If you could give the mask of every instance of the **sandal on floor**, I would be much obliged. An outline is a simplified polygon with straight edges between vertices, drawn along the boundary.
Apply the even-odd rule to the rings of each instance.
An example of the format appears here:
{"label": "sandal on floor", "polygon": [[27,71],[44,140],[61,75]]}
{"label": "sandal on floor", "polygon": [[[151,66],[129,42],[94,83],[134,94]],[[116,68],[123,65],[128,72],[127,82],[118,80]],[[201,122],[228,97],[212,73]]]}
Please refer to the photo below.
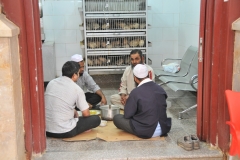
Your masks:
{"label": "sandal on floor", "polygon": [[200,149],[200,145],[199,138],[195,135],[190,135],[191,139],[193,142],[193,147],[195,150]]}
{"label": "sandal on floor", "polygon": [[179,138],[177,141],[177,144],[184,149],[188,151],[194,150],[193,149],[193,142],[191,138],[191,136],[184,136],[183,138]]}

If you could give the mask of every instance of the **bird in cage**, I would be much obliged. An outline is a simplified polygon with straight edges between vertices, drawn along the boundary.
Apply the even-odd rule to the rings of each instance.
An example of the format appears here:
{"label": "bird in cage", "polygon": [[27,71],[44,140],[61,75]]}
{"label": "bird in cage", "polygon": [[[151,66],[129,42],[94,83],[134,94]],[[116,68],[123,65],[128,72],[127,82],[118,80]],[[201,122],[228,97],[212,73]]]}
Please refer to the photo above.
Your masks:
{"label": "bird in cage", "polygon": [[107,60],[107,65],[111,65],[112,60],[111,62],[111,58],[108,57]]}
{"label": "bird in cage", "polygon": [[93,60],[91,58],[87,58],[87,62],[88,66],[93,66]]}
{"label": "bird in cage", "polygon": [[99,57],[95,57],[93,62],[94,64],[94,66],[100,66],[101,65],[101,61],[97,58]]}
{"label": "bird in cage", "polygon": [[[111,45],[114,49],[116,45],[115,46],[115,41],[113,41],[112,40]],[[107,45],[108,45],[108,44],[107,43]]]}
{"label": "bird in cage", "polygon": [[121,22],[118,24],[119,28],[124,29],[124,28],[126,24],[123,22]]}
{"label": "bird in cage", "polygon": [[96,30],[100,28],[100,27],[98,23],[93,23],[92,26],[93,30]]}
{"label": "bird in cage", "polygon": [[107,61],[107,59],[105,57],[101,56],[98,58],[101,64],[102,65],[106,65]]}
{"label": "bird in cage", "polygon": [[90,24],[87,24],[86,26],[86,30],[91,30],[91,28]]}
{"label": "bird in cage", "polygon": [[110,27],[109,24],[107,25],[105,22],[103,25],[102,23],[102,30],[110,29],[108,28]]}
{"label": "bird in cage", "polygon": [[95,49],[97,45],[96,42],[88,42],[87,44],[88,48],[94,49],[94,47]]}
{"label": "bird in cage", "polygon": [[139,28],[141,29],[145,29],[146,27],[146,23],[140,23]]}
{"label": "bird in cage", "polygon": [[119,66],[124,64],[124,61],[122,57],[119,57],[116,61],[116,63],[115,64]]}
{"label": "bird in cage", "polygon": [[133,23],[132,26],[133,29],[138,29],[139,27],[139,23]]}
{"label": "bird in cage", "polygon": [[113,47],[112,44],[108,44],[107,43],[106,48],[112,48]]}
{"label": "bird in cage", "polygon": [[127,56],[125,58],[125,64],[129,65],[130,63],[130,58],[131,57]]}
{"label": "bird in cage", "polygon": [[99,40],[96,40],[96,48],[100,48],[101,46],[101,44]]}
{"label": "bird in cage", "polygon": [[130,23],[129,26],[130,29],[134,29],[134,27],[133,23]]}
{"label": "bird in cage", "polygon": [[106,48],[106,41],[101,41],[101,48]]}
{"label": "bird in cage", "polygon": [[120,48],[120,40],[118,38],[116,41],[115,39],[115,43],[114,47],[116,48]]}
{"label": "bird in cage", "polygon": [[138,40],[134,39],[135,40],[131,40],[129,43],[129,46],[134,47],[138,46],[139,42]]}
{"label": "bird in cage", "polygon": [[124,38],[122,42],[122,47],[125,48],[129,48],[128,42],[127,38]]}
{"label": "bird in cage", "polygon": [[126,30],[130,30],[131,28],[129,27],[131,26],[126,24],[123,29]]}
{"label": "bird in cage", "polygon": [[139,47],[143,47],[144,45],[144,40],[140,39],[139,42],[138,46],[139,44]]}

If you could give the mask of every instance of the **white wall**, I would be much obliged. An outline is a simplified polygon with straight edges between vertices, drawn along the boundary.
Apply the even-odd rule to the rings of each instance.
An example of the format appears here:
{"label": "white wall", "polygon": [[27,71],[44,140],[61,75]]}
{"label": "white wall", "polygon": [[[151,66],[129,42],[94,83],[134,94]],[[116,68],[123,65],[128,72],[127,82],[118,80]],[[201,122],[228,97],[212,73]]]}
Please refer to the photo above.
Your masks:
{"label": "white wall", "polygon": [[[152,43],[152,47],[149,47],[149,57],[152,61],[152,68],[159,68],[162,60],[169,57],[176,58],[180,57],[181,58],[188,46],[192,45],[197,46],[198,44],[199,26],[200,4],[200,0],[148,0],[148,6],[151,6],[151,10],[148,11],[148,22],[152,27],[148,31],[148,40]],[[61,76],[61,69],[63,64],[70,59],[73,54],[83,54],[84,50],[80,48],[80,43],[83,39],[82,33],[79,29],[79,24],[82,24],[82,20],[78,11],[78,7],[82,7],[82,0],[43,0],[43,23],[46,40],[44,41],[55,41],[56,63],[57,76]]]}
{"label": "white wall", "polygon": [[45,37],[46,37],[45,41],[54,41],[55,43],[56,64],[57,76],[61,76],[61,69],[63,65],[66,61],[70,60],[70,57],[74,54],[82,54],[83,50],[80,47],[80,43],[83,39],[82,35],[79,29],[79,25],[82,24],[82,20],[78,11],[78,7],[82,7],[82,0],[44,0],[43,3],[43,22]]}
{"label": "white wall", "polygon": [[149,35],[148,39],[152,42],[153,46],[149,48],[149,57],[152,61],[152,68],[160,68],[160,62],[165,58],[181,58],[185,52],[187,48],[191,45],[198,46],[199,32],[200,8],[200,0],[148,0],[148,5],[153,8],[148,12],[148,22],[153,26],[149,31]]}
{"label": "white wall", "polygon": [[152,67],[154,68],[158,68],[160,67],[160,63],[164,58],[171,57],[177,57],[178,51],[178,37],[179,15],[179,0],[148,0],[148,6],[151,6],[151,10],[148,11],[148,22],[153,27],[148,31],[149,35],[148,40],[152,43],[152,47],[149,47],[149,57],[152,61]]}
{"label": "white wall", "polygon": [[191,45],[198,47],[199,36],[199,32],[200,12],[200,0],[180,0],[179,3],[179,14],[180,12],[178,35],[178,57],[181,58],[188,47]]}

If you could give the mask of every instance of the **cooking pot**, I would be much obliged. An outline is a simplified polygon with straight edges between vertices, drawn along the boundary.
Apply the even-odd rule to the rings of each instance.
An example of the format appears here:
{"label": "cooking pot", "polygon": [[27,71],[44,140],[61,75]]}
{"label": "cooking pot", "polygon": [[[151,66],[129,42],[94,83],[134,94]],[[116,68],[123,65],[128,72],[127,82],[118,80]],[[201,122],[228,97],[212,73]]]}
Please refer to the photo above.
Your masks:
{"label": "cooking pot", "polygon": [[101,112],[101,117],[103,120],[107,120],[109,121],[113,120],[113,118],[115,115],[120,113],[120,107],[119,107],[115,105],[103,105],[105,106],[100,106]]}

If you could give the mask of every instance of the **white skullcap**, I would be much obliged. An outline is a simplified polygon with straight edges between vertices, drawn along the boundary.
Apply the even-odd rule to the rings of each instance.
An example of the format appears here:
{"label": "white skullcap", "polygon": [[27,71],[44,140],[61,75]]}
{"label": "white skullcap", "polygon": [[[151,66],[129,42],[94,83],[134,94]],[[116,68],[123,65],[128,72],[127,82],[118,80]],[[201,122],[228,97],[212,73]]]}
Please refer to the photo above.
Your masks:
{"label": "white skullcap", "polygon": [[72,61],[79,62],[83,60],[82,55],[76,54],[72,56],[71,59]]}
{"label": "white skullcap", "polygon": [[138,64],[134,67],[133,71],[134,75],[138,78],[144,78],[148,76],[148,70],[146,66],[142,64]]}

